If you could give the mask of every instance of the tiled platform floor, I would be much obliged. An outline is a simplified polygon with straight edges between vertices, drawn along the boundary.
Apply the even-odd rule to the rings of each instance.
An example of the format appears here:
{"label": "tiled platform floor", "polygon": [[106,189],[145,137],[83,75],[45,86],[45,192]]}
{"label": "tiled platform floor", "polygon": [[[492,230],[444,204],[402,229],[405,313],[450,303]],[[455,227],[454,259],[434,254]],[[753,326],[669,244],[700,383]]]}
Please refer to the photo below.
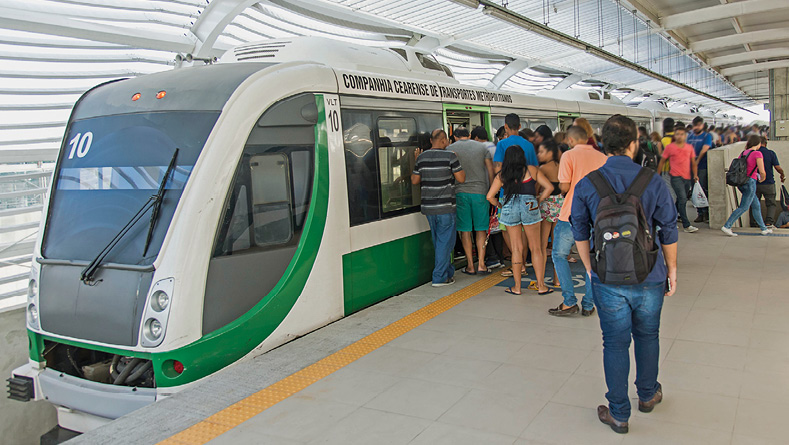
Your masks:
{"label": "tiled platform floor", "polygon": [[629,434],[620,437],[598,422],[594,408],[605,401],[600,332],[597,317],[553,318],[545,311],[560,300],[557,294],[540,298],[533,292],[518,298],[503,293],[501,286],[485,291],[215,439],[211,444],[268,443],[402,444],[500,444],[555,443],[722,444],[787,443],[785,418],[789,411],[789,321],[789,279],[784,259],[789,258],[789,238],[743,236],[730,239],[715,231],[704,230],[696,234],[682,235],[678,292],[664,306],[661,330],[661,378],[666,398],[651,414],[634,413]]}
{"label": "tiled platform floor", "polygon": [[[212,440],[211,444],[269,443],[274,444],[330,443],[339,444],[690,444],[789,444],[785,426],[789,408],[789,298],[786,260],[789,256],[789,237],[742,236],[731,239],[714,230],[702,230],[694,235],[681,233],[678,290],[664,305],[661,328],[661,365],[659,378],[664,388],[664,402],[648,415],[634,410],[628,435],[617,435],[597,420],[594,407],[605,402],[600,329],[597,317],[554,318],[546,310],[560,302],[559,292],[541,297],[530,291],[520,297],[508,295],[496,286],[464,302]],[[109,426],[82,437],[81,443],[98,443],[102,431],[119,433],[118,427]],[[399,298],[418,299],[435,291],[425,286]],[[143,427],[136,413],[118,421],[120,425]],[[455,291],[474,280],[459,273]],[[172,410],[180,395],[159,404]],[[299,350],[288,345],[277,353],[299,354]],[[634,386],[630,395],[636,404]]]}

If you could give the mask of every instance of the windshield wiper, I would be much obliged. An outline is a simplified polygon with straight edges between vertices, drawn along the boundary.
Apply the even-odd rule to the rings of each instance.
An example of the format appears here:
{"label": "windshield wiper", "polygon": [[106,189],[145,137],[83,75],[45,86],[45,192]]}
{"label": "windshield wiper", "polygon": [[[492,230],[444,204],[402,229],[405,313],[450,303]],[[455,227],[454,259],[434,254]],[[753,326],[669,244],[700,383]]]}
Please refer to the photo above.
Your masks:
{"label": "windshield wiper", "polygon": [[94,275],[104,260],[110,252],[131,229],[145,214],[149,209],[154,208],[151,219],[148,236],[146,242],[144,256],[151,238],[154,223],[163,199],[165,186],[169,177],[175,166],[175,161],[179,150],[176,148],[169,165],[161,181],[156,195],[152,195],[146,202],[102,250],[96,256],[81,273],[81,279],[84,283],[89,284],[93,282]]}
{"label": "windshield wiper", "polygon": [[176,164],[176,160],[179,150],[176,148],[169,165],[159,186],[157,194],[153,196],[154,201],[148,231],[144,248],[143,257],[146,255],[150,244],[158,215],[162,205],[165,191],[165,188],[168,178],[174,169]]}

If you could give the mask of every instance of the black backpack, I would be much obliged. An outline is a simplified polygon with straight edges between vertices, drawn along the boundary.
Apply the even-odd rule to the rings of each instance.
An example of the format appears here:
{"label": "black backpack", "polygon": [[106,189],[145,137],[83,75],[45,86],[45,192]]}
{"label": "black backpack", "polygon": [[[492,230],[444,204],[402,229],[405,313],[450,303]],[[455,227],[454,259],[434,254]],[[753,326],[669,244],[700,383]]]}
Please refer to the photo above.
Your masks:
{"label": "black backpack", "polygon": [[657,171],[658,165],[658,156],[651,141],[645,141],[641,143],[640,149],[642,153],[643,157],[641,164],[642,166],[650,169],[653,171]]}
{"label": "black backpack", "polygon": [[592,267],[602,283],[614,285],[633,285],[642,283],[653,269],[658,257],[658,247],[653,237],[641,203],[641,197],[655,174],[652,170],[643,167],[625,193],[617,194],[609,183],[599,171],[593,171],[588,176],[601,199],[594,222],[594,250],[592,254]]}
{"label": "black backpack", "polygon": [[726,184],[733,186],[744,186],[757,167],[755,166],[753,170],[749,173],[747,171],[747,159],[755,150],[751,150],[747,156],[743,157],[744,152],[738,157],[733,160],[732,161],[726,175]]}

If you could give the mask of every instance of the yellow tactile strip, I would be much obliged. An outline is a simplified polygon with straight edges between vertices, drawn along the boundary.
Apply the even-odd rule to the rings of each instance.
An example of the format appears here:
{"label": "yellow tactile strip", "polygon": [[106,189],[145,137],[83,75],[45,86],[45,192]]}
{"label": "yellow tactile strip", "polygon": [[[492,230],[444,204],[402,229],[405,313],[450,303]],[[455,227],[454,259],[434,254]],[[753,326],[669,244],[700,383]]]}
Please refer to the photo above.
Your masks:
{"label": "yellow tactile strip", "polygon": [[263,389],[161,442],[158,444],[202,445],[323,378],[426,322],[462,302],[494,286],[504,279],[497,274],[492,274],[460,290],[436,301],[365,337],[335,353]]}

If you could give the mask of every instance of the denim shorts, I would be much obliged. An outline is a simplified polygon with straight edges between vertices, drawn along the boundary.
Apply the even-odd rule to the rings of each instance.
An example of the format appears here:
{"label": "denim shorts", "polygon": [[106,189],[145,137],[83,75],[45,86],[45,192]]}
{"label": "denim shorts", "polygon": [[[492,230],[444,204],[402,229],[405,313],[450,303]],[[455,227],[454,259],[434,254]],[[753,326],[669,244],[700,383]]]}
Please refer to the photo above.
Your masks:
{"label": "denim shorts", "polygon": [[538,203],[535,197],[531,195],[514,195],[503,207],[501,213],[500,221],[504,226],[531,225],[538,223],[542,221]]}

